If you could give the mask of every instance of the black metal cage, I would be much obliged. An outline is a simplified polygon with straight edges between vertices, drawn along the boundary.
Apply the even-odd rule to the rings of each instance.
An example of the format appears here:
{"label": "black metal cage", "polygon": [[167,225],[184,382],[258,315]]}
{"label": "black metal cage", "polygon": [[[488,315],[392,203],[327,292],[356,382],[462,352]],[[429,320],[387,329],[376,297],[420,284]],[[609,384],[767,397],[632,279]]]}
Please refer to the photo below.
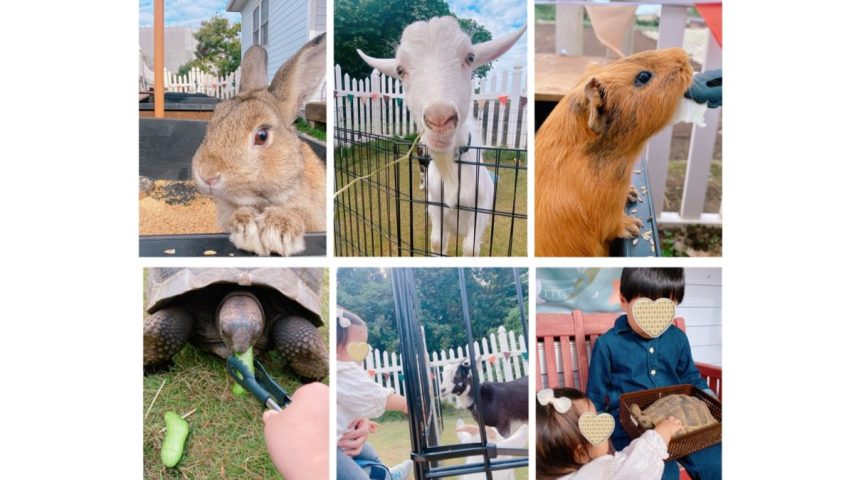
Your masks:
{"label": "black metal cage", "polygon": [[[484,424],[478,420],[480,442],[451,445],[438,445],[438,434],[441,410],[436,404],[435,385],[430,380],[429,359],[417,316],[417,300],[413,270],[406,268],[393,268],[391,272],[396,321],[400,338],[402,365],[404,374],[412,450],[411,457],[414,463],[414,472],[416,480],[432,479],[477,473],[484,473],[486,480],[492,480],[492,471],[528,467],[528,449],[502,448],[488,442]],[[467,352],[475,352],[468,298],[463,269],[458,269],[463,320],[466,324]],[[472,392],[477,411],[483,411],[479,386],[481,382],[477,368],[472,368]],[[513,270],[524,335],[528,334],[524,312],[525,308],[518,271]],[[456,465],[440,465],[441,460],[461,458],[478,455],[484,459],[479,463]],[[498,455],[510,456],[515,458],[497,459]]]}
{"label": "black metal cage", "polygon": [[[466,205],[457,202],[452,206],[446,203],[428,199],[427,189],[430,182],[428,165],[431,160],[421,149],[413,147],[414,135],[406,138],[382,136],[336,126],[334,220],[335,252],[337,256],[432,256],[470,254],[475,251],[487,256],[523,256],[527,254],[527,155],[524,149],[470,146],[463,148],[456,165],[459,179],[463,165],[483,166],[493,186],[494,194],[489,208]],[[460,232],[460,218],[471,217],[474,225],[485,223],[479,247],[474,237],[468,245],[463,235],[453,235],[453,231]],[[474,185],[464,185],[447,197],[460,199],[461,191],[474,188],[475,205],[489,193],[478,191],[483,168],[476,168]],[[439,222],[438,244],[431,244],[430,208],[440,212],[444,221]],[[447,198],[443,182],[440,198]]]}

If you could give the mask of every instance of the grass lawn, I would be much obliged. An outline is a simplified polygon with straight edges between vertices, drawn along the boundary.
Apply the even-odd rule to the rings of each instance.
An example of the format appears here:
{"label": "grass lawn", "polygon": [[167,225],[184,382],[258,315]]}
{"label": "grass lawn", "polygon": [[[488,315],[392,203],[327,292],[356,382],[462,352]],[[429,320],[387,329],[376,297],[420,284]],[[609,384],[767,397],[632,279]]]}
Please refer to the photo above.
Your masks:
{"label": "grass lawn", "polygon": [[307,121],[301,118],[297,118],[294,124],[298,131],[302,132],[321,141],[326,141],[326,131],[325,126],[322,128],[315,128],[311,127]]}
{"label": "grass lawn", "polygon": [[[335,199],[335,219],[336,238],[344,237],[337,247],[339,255],[397,256],[401,255],[421,255],[429,251],[430,226],[426,203],[426,192],[419,189],[419,168],[416,160],[402,161],[387,168],[383,167],[403,155],[408,148],[401,143],[395,156],[391,142],[376,141],[356,146],[336,149],[335,162],[335,190],[340,189],[356,178],[377,171],[372,177],[355,182]],[[515,168],[517,161],[520,167],[526,167],[526,153],[518,154],[513,150],[502,151],[498,164],[509,167],[487,168],[492,175],[497,175],[495,211],[527,215],[527,170]],[[526,256],[527,238],[527,219],[496,214],[482,236],[481,256]],[[459,237],[459,244],[455,238],[450,238],[449,255],[461,255],[463,238]],[[481,163],[495,163],[497,153],[491,150],[483,150]],[[398,239],[398,222],[400,235]]]}
{"label": "grass lawn", "polygon": [[[370,443],[377,451],[380,457],[386,465],[393,466],[409,458],[411,447],[409,432],[409,422],[394,412],[382,416],[378,421],[382,423],[376,433],[370,436]],[[456,421],[458,417],[468,424],[476,424],[468,410],[459,410],[449,407],[444,407],[443,412],[445,428],[440,437],[440,443],[444,445],[459,443],[455,430]],[[516,480],[528,480],[528,468],[521,468],[514,471]],[[464,459],[447,460],[447,465],[464,463]]]}
{"label": "grass lawn", "polygon": [[[262,407],[250,394],[236,398],[231,392],[232,382],[225,369],[225,362],[218,357],[188,345],[174,358],[175,364],[169,372],[143,376],[143,476],[147,479],[174,478],[239,478],[254,479],[281,478],[269,458],[263,436]],[[160,450],[164,436],[161,431],[164,427],[163,415],[170,410],[182,415],[195,409],[187,418],[190,429],[183,458],[175,468],[167,468],[160,462]],[[290,393],[300,386],[300,382],[292,372],[283,370],[284,360],[273,351],[259,359],[279,383]],[[328,270],[324,275],[323,299],[328,298]],[[322,301],[322,317],[328,322],[328,305]],[[321,329],[322,337],[328,339],[328,326]],[[162,389],[155,400],[155,395],[162,384]]]}

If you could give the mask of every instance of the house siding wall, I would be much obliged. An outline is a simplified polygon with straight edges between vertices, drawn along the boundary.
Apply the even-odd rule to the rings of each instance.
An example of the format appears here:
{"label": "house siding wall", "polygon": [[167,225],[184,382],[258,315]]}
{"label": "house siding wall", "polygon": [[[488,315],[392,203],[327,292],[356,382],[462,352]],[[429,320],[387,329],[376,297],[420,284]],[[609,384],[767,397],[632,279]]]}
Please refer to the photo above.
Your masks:
{"label": "house siding wall", "polygon": [[[268,81],[271,81],[278,68],[288,60],[308,39],[308,10],[309,0],[270,0],[269,23],[267,52],[268,56],[268,66],[267,71]],[[247,3],[242,12],[241,36],[242,52],[245,53],[252,44],[252,13],[261,0],[255,0]]]}
{"label": "house siding wall", "polygon": [[695,361],[721,365],[722,332],[721,311],[721,299],[722,295],[721,278],[721,269],[713,268],[685,268],[686,289],[683,303],[678,306],[677,315],[684,317],[686,322],[686,328],[693,355]]}

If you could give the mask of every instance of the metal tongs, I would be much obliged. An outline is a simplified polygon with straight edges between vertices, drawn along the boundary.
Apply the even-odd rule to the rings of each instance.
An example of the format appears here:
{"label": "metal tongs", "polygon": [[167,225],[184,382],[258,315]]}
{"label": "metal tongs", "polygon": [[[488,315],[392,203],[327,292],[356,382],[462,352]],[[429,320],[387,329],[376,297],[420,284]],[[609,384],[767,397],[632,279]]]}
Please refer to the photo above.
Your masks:
{"label": "metal tongs", "polygon": [[708,108],[716,108],[722,106],[722,69],[715,69],[695,75],[691,87],[684,94],[685,98],[693,100],[697,103],[702,104],[708,103]]}
{"label": "metal tongs", "polygon": [[232,354],[227,360],[226,368],[229,374],[241,387],[248,391],[264,406],[278,412],[284,407],[291,403],[291,399],[286,390],[277,383],[272,378],[257,359],[253,359],[253,363],[255,371],[254,377],[249,370],[249,367],[241,360]]}

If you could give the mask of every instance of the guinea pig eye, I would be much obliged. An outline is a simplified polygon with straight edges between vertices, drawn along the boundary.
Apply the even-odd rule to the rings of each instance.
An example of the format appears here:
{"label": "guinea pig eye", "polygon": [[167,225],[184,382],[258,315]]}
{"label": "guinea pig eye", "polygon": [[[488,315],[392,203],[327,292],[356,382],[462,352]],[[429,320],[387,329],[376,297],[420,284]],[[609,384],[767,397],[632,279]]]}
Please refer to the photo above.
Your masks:
{"label": "guinea pig eye", "polygon": [[635,85],[639,87],[649,82],[653,76],[652,72],[646,71],[641,71],[637,76],[635,80]]}
{"label": "guinea pig eye", "polygon": [[254,145],[265,145],[269,137],[269,133],[267,128],[261,128],[256,131],[254,139]]}
{"label": "guinea pig eye", "polygon": [[396,72],[399,77],[403,77],[405,73],[405,71],[403,67],[402,66],[398,66],[396,70]]}
{"label": "guinea pig eye", "polygon": [[466,58],[466,62],[468,65],[472,65],[475,59],[475,57],[474,53],[469,53]]}

